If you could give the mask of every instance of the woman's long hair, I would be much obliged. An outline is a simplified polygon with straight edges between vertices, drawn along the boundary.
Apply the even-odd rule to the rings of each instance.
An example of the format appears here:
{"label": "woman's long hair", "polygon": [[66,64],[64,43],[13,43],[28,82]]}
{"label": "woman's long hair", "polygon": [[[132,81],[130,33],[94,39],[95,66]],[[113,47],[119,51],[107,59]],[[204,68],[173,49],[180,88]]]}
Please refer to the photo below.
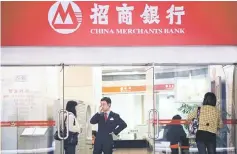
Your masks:
{"label": "woman's long hair", "polygon": [[217,100],[217,99],[215,94],[211,92],[207,92],[204,97],[203,104],[203,105],[207,105],[214,106],[215,108]]}
{"label": "woman's long hair", "polygon": [[76,110],[77,102],[75,101],[68,101],[66,106],[66,110],[69,112],[73,113],[75,117],[77,117]]}

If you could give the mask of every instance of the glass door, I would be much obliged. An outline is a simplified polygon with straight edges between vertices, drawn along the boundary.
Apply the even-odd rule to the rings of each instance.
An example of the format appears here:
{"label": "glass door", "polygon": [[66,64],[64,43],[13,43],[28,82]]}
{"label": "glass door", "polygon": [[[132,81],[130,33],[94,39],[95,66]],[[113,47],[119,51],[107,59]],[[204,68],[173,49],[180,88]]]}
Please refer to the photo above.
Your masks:
{"label": "glass door", "polygon": [[[75,118],[75,121],[70,121],[74,124],[79,123],[80,127],[79,129],[75,130],[75,127],[74,130],[75,131],[79,133],[78,138],[78,143],[75,147],[75,153],[91,154],[91,145],[92,141],[88,141],[90,144],[90,146],[87,146],[87,136],[90,139],[89,137],[91,136],[92,132],[90,125],[86,127],[86,124],[91,124],[87,121],[91,118],[90,107],[91,104],[90,99],[91,99],[93,95],[92,85],[88,82],[91,82],[91,74],[86,75],[85,71],[91,68],[87,67],[75,66],[66,65],[66,66],[62,65],[62,68],[60,77],[60,95],[61,97],[60,102],[61,106],[59,108],[59,124],[63,125],[64,121],[63,119],[67,118],[70,114],[74,114]],[[64,140],[67,139],[67,136],[60,143],[61,151],[63,152],[65,147],[64,146]],[[72,108],[67,108],[67,104],[69,103],[70,100],[72,106],[76,107],[75,108],[75,110]],[[66,132],[66,134],[67,134],[69,129],[67,128]],[[65,124],[68,128],[68,123]],[[74,106],[72,104],[75,103]],[[69,122],[68,120],[65,122]]]}
{"label": "glass door", "polygon": [[2,71],[1,115],[1,153],[35,153],[62,154],[63,144],[54,140],[54,134],[57,129],[58,114],[57,107],[59,104],[60,97],[59,92],[60,87],[59,85],[61,72],[61,67],[51,66],[25,66],[11,67],[3,66],[1,71]]}
{"label": "glass door", "polygon": [[147,137],[149,143],[150,153],[155,153],[155,142],[157,138],[158,140],[159,134],[158,129],[159,131],[158,124],[158,112],[156,109],[155,98],[154,84],[155,80],[154,71],[154,66],[149,66],[151,67],[147,67],[146,74],[146,83],[145,102],[145,107],[147,112],[145,118],[147,121],[148,130]]}
{"label": "glass door", "polygon": [[[54,140],[56,146],[55,153],[56,154],[64,154],[64,142],[69,136],[69,120],[64,120],[69,117],[69,113],[66,109],[67,101],[65,98],[65,65],[63,64],[60,65],[59,76],[59,83],[58,81],[59,87],[59,96],[58,100],[54,104],[56,116],[55,114],[56,120],[56,130],[53,132],[64,132],[62,134],[65,134],[65,136],[63,136],[59,133],[58,134],[58,138],[62,140],[60,141]],[[67,129],[64,129],[65,128]]]}
{"label": "glass door", "polygon": [[[124,67],[113,67],[103,68],[102,76],[103,96],[106,97],[110,97],[112,101],[111,108],[112,111],[119,114],[122,119],[126,122],[127,126],[118,136],[114,136],[114,154],[126,154],[130,153],[139,154],[153,154],[154,152],[155,139],[158,136],[156,126],[157,120],[157,112],[155,112],[154,107],[154,67],[150,65],[150,66]],[[97,131],[97,129],[94,130]]]}
{"label": "glass door", "polygon": [[[211,90],[211,84],[208,71],[208,66],[155,66],[155,86],[156,104],[156,108],[159,112],[159,128],[160,128],[158,141],[157,139],[156,144],[156,153],[163,152],[171,152],[169,139],[167,139],[167,135],[168,131],[172,136],[176,136],[170,132],[170,128],[176,125],[180,125],[183,127],[183,131],[188,135],[188,126],[186,120],[189,113],[193,111],[196,107],[201,105],[204,97],[205,93]],[[191,138],[189,139],[190,149],[193,152],[197,152],[196,144],[195,143],[195,139]],[[178,144],[173,144],[174,149],[179,151],[179,147]],[[180,136],[177,136],[176,140],[179,140]]]}
{"label": "glass door", "polygon": [[[236,110],[237,110],[236,106],[237,108],[237,65],[234,65],[233,76],[233,92],[232,90],[233,96],[233,103],[232,107],[234,108],[232,111],[232,117],[233,119],[237,119]],[[237,144],[237,128],[236,130],[237,126],[235,125],[234,124],[232,131],[233,137],[232,135],[233,145],[235,148],[236,150]]]}
{"label": "glass door", "polygon": [[[216,108],[220,110],[224,127],[218,130],[216,142],[216,149],[217,153],[228,154],[234,154],[236,147],[236,102],[235,98],[236,92],[236,80],[235,67],[232,65],[221,66],[223,65],[211,65],[207,66],[155,66],[155,84],[154,88],[156,97],[156,108],[159,112],[159,138],[155,141],[156,153],[165,152],[171,152],[170,143],[167,139],[167,129],[175,125],[181,125],[186,134],[189,141],[189,153],[197,153],[198,151],[194,138],[189,138],[188,125],[186,119],[189,113],[195,110],[198,106],[202,106],[204,96],[207,92],[211,92],[215,93],[217,100]],[[184,145],[184,147],[188,147]]]}

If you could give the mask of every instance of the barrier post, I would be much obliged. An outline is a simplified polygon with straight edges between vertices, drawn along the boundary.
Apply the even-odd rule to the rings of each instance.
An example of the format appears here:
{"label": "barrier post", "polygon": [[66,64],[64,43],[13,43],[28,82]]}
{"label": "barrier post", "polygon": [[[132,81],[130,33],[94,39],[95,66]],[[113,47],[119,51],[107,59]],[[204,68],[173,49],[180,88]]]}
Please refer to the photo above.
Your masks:
{"label": "barrier post", "polygon": [[181,154],[181,145],[179,141],[178,144],[178,154]]}

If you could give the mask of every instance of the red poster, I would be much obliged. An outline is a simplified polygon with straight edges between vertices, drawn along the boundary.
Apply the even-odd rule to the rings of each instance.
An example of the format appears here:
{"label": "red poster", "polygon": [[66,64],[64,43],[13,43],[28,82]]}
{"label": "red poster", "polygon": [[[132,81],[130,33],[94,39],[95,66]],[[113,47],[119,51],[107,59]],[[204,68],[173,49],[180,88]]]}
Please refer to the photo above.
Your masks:
{"label": "red poster", "polygon": [[77,1],[73,2],[69,2],[65,1],[61,2],[50,1],[46,2],[39,1],[17,2],[9,2],[1,2],[1,7],[2,25],[1,29],[2,33],[2,46],[169,46],[192,45],[237,45],[237,2],[199,2],[195,1],[189,2],[145,2],[110,2],[97,2],[87,1],[81,2]]}

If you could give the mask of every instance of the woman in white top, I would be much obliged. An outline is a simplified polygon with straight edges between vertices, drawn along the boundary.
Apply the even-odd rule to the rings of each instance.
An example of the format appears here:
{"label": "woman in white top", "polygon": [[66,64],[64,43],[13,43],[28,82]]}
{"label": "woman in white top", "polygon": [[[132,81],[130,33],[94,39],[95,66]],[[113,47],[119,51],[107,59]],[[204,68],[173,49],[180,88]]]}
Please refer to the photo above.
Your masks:
{"label": "woman in white top", "polygon": [[77,102],[75,101],[68,101],[66,107],[66,109],[69,113],[69,117],[66,116],[65,120],[65,124],[67,125],[69,121],[69,125],[68,130],[69,130],[69,134],[68,138],[64,141],[64,146],[65,154],[75,154],[76,148],[76,146],[78,142],[78,134],[80,133],[81,129],[79,124],[76,118],[77,117],[76,110]]}

